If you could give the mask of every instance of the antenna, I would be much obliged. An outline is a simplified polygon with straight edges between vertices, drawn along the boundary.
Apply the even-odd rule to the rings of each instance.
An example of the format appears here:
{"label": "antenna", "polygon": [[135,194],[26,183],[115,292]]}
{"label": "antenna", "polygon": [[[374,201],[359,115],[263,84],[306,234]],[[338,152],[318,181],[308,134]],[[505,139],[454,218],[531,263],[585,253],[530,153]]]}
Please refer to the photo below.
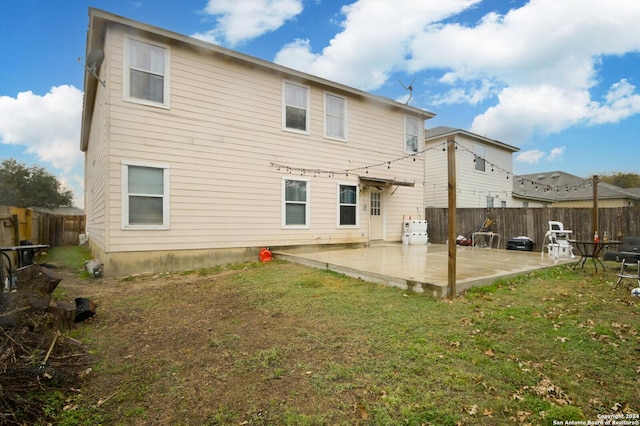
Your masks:
{"label": "antenna", "polygon": [[405,91],[406,89],[409,93],[409,97],[405,103],[406,104],[408,104],[412,98],[413,92],[413,84],[415,81],[415,77],[408,86],[406,86],[401,82],[403,81],[399,80],[400,84],[404,87]]}
{"label": "antenna", "polygon": [[[100,66],[104,59],[104,54],[103,50],[99,49],[93,49],[89,54],[86,59],[85,64],[85,69],[93,74],[96,79],[105,87],[105,82],[99,79],[97,72]],[[78,58],[79,62],[81,58]]]}

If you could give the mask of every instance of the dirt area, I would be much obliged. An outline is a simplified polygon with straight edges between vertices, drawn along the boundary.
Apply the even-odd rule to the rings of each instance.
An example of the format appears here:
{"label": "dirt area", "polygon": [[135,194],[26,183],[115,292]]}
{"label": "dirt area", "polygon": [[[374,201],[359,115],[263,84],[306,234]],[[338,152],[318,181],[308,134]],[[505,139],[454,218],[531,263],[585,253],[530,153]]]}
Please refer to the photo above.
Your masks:
{"label": "dirt area", "polygon": [[[258,296],[251,292],[251,284],[242,283],[242,270],[221,271],[208,275],[163,274],[122,280],[107,278],[79,280],[75,271],[57,270],[64,277],[59,286],[67,298],[86,297],[97,303],[97,317],[76,326],[80,340],[86,340],[90,352],[94,354],[94,371],[83,385],[81,407],[105,416],[107,425],[116,418],[127,424],[274,424],[290,418],[294,424],[308,423],[354,424],[368,416],[357,408],[370,396],[362,389],[345,389],[337,395],[330,390],[319,388],[315,377],[327,374],[333,364],[350,357],[365,357],[367,344],[359,344],[344,328],[332,321],[307,321],[299,312],[291,314],[272,302],[282,295]],[[279,267],[291,276],[304,275],[306,268],[282,263]],[[340,413],[339,418],[327,418],[328,411]],[[313,337],[331,335],[331,339]]]}

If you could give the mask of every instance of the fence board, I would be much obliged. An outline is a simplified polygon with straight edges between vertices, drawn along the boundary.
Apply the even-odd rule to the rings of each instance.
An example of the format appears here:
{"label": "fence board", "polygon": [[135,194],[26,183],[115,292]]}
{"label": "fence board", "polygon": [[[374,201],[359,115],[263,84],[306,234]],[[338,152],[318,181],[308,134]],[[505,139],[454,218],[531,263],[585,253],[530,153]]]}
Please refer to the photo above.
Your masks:
{"label": "fence board", "polygon": [[[548,228],[548,221],[555,220],[562,222],[566,229],[573,229],[575,239],[589,239],[593,238],[591,227],[593,208],[458,208],[456,212],[457,229],[459,234],[470,238],[472,232],[479,230],[487,217],[495,221],[494,231],[502,235],[502,245],[505,249],[508,239],[520,236],[529,236],[535,243],[538,251]],[[601,238],[606,229],[610,240],[621,238],[623,236],[640,236],[640,207],[621,207],[617,208],[598,208],[598,231]],[[426,208],[425,217],[429,223],[429,242],[443,244],[447,241],[448,208]]]}
{"label": "fence board", "polygon": [[79,234],[84,233],[85,225],[85,215],[58,215],[26,209],[21,209],[13,207],[0,206],[0,246],[11,246],[16,244],[16,225],[18,229],[18,241],[30,241],[35,244],[47,244],[52,246],[71,245],[77,245],[79,241]]}

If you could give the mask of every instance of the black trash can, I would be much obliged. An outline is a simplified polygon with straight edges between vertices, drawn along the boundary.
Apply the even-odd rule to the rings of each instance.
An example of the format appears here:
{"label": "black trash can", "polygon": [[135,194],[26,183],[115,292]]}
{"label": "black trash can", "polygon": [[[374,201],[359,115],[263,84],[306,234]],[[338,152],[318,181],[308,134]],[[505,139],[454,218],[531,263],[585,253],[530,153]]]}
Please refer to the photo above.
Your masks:
{"label": "black trash can", "polygon": [[[33,250],[29,250],[25,249],[26,250],[19,250],[19,267],[22,267],[30,265],[34,263],[34,254]],[[31,241],[27,240],[20,240],[20,246],[34,245]]]}

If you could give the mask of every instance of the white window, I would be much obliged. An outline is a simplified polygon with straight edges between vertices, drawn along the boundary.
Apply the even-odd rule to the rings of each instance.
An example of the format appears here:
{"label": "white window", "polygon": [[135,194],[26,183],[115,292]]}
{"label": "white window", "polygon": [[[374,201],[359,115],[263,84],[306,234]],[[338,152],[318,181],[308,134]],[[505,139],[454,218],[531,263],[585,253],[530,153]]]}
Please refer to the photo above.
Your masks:
{"label": "white window", "polygon": [[123,81],[123,96],[125,100],[156,106],[169,107],[169,49],[159,45],[149,43],[134,39],[125,39]]}
{"label": "white window", "polygon": [[358,211],[357,207],[358,193],[358,187],[354,185],[340,184],[338,186],[338,226],[342,227],[346,226],[350,227],[357,226],[357,215]]}
{"label": "white window", "polygon": [[310,106],[309,91],[308,87],[295,84],[288,82],[283,82],[283,129],[296,132],[309,134],[309,112]]}
{"label": "white window", "polygon": [[123,193],[122,208],[122,229],[169,229],[169,166],[164,166],[127,162],[123,162],[122,169],[122,188]]}
{"label": "white window", "polygon": [[489,208],[493,208],[494,206],[494,197],[490,196],[487,196],[486,199],[486,207]]}
{"label": "white window", "polygon": [[486,147],[479,144],[474,144],[474,155],[475,153],[474,164],[475,170],[478,171],[485,172],[486,166]]}
{"label": "white window", "polygon": [[324,106],[325,110],[325,137],[346,141],[346,98],[325,92],[325,102]]}
{"label": "white window", "polygon": [[410,154],[419,152],[419,139],[420,133],[419,120],[413,117],[405,116],[405,153]]}
{"label": "white window", "polygon": [[381,199],[380,192],[370,192],[370,215],[373,216],[381,216]]}
{"label": "white window", "polygon": [[301,179],[283,179],[282,197],[283,201],[282,210],[282,226],[286,228],[309,228],[309,181]]}

